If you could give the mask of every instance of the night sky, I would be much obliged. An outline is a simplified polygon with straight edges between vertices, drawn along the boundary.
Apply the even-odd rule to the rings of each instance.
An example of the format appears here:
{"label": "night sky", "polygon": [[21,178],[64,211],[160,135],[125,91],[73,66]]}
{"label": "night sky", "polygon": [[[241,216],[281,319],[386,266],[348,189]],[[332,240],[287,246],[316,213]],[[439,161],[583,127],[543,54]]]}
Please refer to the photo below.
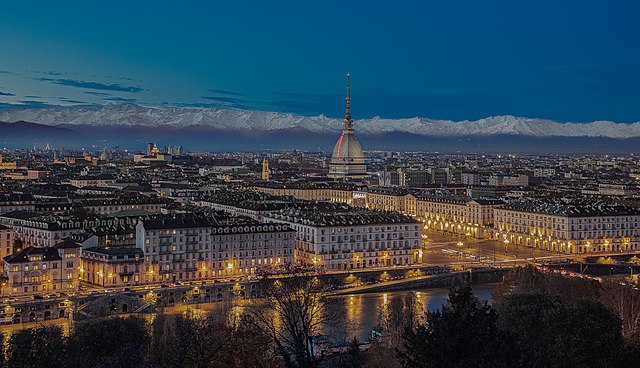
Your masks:
{"label": "night sky", "polygon": [[5,1],[0,8],[0,108],[10,108],[8,104],[35,106],[118,103],[136,103],[149,106],[220,107],[277,111],[338,117],[344,114],[344,96],[347,72],[352,72],[352,106],[355,119],[376,116],[391,118],[419,116],[440,119],[473,119],[504,114],[569,121],[611,120],[621,122],[640,121],[640,1],[594,0],[376,1],[128,1]]}

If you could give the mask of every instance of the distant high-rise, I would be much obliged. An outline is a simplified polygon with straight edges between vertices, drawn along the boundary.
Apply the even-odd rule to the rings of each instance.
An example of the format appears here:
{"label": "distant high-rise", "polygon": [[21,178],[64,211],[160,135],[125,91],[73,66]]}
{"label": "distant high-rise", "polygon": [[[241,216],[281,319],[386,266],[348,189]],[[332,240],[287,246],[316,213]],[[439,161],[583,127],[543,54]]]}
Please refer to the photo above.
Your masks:
{"label": "distant high-rise", "polygon": [[166,153],[173,156],[182,156],[184,153],[183,148],[184,147],[180,146],[169,145],[165,147],[165,153]]}
{"label": "distant high-rise", "polygon": [[367,176],[364,155],[359,141],[355,135],[353,127],[353,121],[350,110],[350,75],[347,73],[347,86],[346,109],[346,114],[343,123],[344,125],[342,133],[334,148],[330,165],[329,177],[334,178],[362,178]]}
{"label": "distant high-rise", "polygon": [[269,180],[269,165],[268,160],[266,155],[265,154],[262,164],[262,180],[267,181]]}

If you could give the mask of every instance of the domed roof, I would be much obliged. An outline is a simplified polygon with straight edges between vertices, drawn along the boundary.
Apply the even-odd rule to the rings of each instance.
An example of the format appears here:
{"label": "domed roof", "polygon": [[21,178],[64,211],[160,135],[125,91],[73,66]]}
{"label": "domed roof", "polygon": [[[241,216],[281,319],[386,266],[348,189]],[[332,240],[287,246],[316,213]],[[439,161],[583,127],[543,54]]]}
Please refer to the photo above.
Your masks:
{"label": "domed roof", "polygon": [[359,141],[352,130],[344,129],[334,148],[332,156],[332,162],[336,159],[346,159],[344,160],[363,159],[364,157],[363,151]]}
{"label": "domed roof", "polygon": [[366,167],[363,151],[360,143],[355,134],[353,127],[353,121],[350,111],[350,75],[347,73],[347,87],[346,112],[345,117],[343,122],[344,126],[342,133],[335,146],[333,152],[328,176],[332,178],[359,178],[367,176]]}

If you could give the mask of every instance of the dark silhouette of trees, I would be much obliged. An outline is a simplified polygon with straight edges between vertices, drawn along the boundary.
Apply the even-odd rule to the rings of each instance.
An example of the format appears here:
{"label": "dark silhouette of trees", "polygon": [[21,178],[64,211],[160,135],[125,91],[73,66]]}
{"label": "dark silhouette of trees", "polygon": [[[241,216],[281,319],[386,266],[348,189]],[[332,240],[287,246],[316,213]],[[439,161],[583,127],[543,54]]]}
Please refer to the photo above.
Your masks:
{"label": "dark silhouette of trees", "polygon": [[57,326],[41,326],[31,329],[25,329],[13,332],[10,337],[7,345],[6,356],[6,367],[35,368],[56,368],[63,367],[66,363],[66,342],[61,328]]}
{"label": "dark silhouette of trees", "polygon": [[474,296],[470,285],[465,283],[453,286],[449,294],[448,303],[440,310],[426,313],[426,321],[415,330],[407,329],[404,335],[404,349],[400,353],[405,367],[418,368],[465,367],[494,366],[490,363],[495,362],[497,334],[495,323],[496,318],[495,313],[487,303],[482,303]]}
{"label": "dark silhouette of trees", "polygon": [[360,368],[364,366],[365,360],[365,356],[364,352],[360,349],[360,343],[356,336],[351,341],[348,350],[347,350],[345,359],[341,367],[346,368]]}
{"label": "dark silhouette of trees", "polygon": [[234,347],[230,344],[231,329],[226,325],[220,315],[212,314],[205,316],[192,318],[179,315],[166,316],[158,315],[152,325],[152,337],[148,356],[150,361],[159,367],[174,368],[182,367],[189,368],[223,367],[222,363],[225,357],[226,350],[232,352]]}
{"label": "dark silhouette of trees", "polygon": [[365,351],[355,337],[341,352],[319,352],[316,338],[335,327],[344,325],[336,303],[341,300],[330,297],[328,288],[314,278],[295,278],[271,282],[264,289],[265,298],[231,305],[221,304],[218,310],[200,315],[166,315],[161,312],[148,320],[140,317],[112,318],[79,323],[71,328],[68,338],[59,327],[40,327],[15,331],[0,345],[0,367],[74,368],[79,367],[184,368],[292,368],[305,367],[384,368],[548,367],[571,366],[593,368],[636,366],[640,358],[640,298],[638,291],[616,282],[593,283],[589,281],[545,274],[533,268],[520,268],[510,273],[496,292],[493,305],[477,300],[469,284],[457,284],[451,288],[447,303],[438,311],[425,311],[415,294],[410,293],[403,299],[394,298],[383,305],[378,325],[383,334],[372,341]]}
{"label": "dark silhouette of trees", "polygon": [[505,353],[512,357],[516,366],[523,367],[558,366],[564,365],[586,367],[612,367],[619,361],[621,348],[623,344],[619,319],[598,301],[582,299],[566,302],[556,295],[538,292],[522,292],[507,295],[496,305],[498,329],[505,334],[509,342],[509,350]]}
{"label": "dark silhouette of trees", "polygon": [[599,299],[604,305],[620,317],[622,322],[622,334],[627,344],[628,345],[636,348],[640,348],[640,292],[620,283],[612,281],[606,281],[602,283],[602,293]]}
{"label": "dark silhouette of trees", "polygon": [[128,317],[126,318],[111,318],[86,322],[78,325],[68,339],[68,346],[69,356],[67,360],[69,367],[137,367],[142,366],[146,347],[148,342],[148,332],[145,320],[138,317]]}
{"label": "dark silhouette of trees", "polygon": [[321,357],[318,356],[314,342],[314,338],[320,334],[323,328],[336,323],[339,319],[333,300],[328,297],[328,288],[316,278],[292,278],[275,281],[267,284],[264,291],[265,299],[257,301],[247,308],[248,313],[256,328],[269,337],[275,352],[281,357],[285,367],[317,367]]}

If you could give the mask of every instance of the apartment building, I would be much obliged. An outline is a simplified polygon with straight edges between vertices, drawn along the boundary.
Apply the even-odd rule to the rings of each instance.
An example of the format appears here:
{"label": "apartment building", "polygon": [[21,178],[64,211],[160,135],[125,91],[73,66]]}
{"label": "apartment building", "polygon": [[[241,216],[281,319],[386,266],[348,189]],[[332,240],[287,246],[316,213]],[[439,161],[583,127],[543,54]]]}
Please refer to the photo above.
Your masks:
{"label": "apartment building", "polygon": [[596,199],[585,198],[575,200],[563,199],[525,199],[494,209],[496,238],[501,239],[507,243],[571,254],[582,253],[628,251],[640,249],[640,243],[638,225],[640,221],[640,213],[637,209]]}
{"label": "apartment building", "polygon": [[422,262],[421,237],[421,224],[410,217],[398,213],[370,210],[320,202],[316,204],[292,207],[273,213],[264,219],[268,222],[274,222],[287,224],[296,231],[296,260],[303,263],[327,270],[336,270],[359,269],[384,266],[404,266]]}
{"label": "apartment building", "polygon": [[78,289],[80,262],[80,253],[83,246],[94,241],[93,237],[84,235],[76,235],[64,240],[50,247],[37,247],[29,246],[14,254],[4,257],[4,268],[7,281],[3,288],[3,294],[28,294],[67,291],[72,291]]}
{"label": "apartment building", "polygon": [[429,229],[444,231],[479,238],[486,238],[492,236],[494,218],[493,213],[494,209],[504,203],[500,200],[483,198],[473,199],[467,196],[450,195],[400,189],[390,190],[379,188],[369,190],[366,194],[367,208],[388,211],[395,211],[403,213],[422,221],[424,226]]}
{"label": "apartment building", "polygon": [[254,222],[236,223],[227,221],[222,222],[210,216],[188,214],[178,215],[154,216],[141,220],[136,229],[136,245],[144,251],[145,282],[169,282],[203,280],[209,278],[227,276],[245,276],[255,274],[260,268],[294,265],[294,242],[295,232],[286,226],[274,224],[262,224]]}

